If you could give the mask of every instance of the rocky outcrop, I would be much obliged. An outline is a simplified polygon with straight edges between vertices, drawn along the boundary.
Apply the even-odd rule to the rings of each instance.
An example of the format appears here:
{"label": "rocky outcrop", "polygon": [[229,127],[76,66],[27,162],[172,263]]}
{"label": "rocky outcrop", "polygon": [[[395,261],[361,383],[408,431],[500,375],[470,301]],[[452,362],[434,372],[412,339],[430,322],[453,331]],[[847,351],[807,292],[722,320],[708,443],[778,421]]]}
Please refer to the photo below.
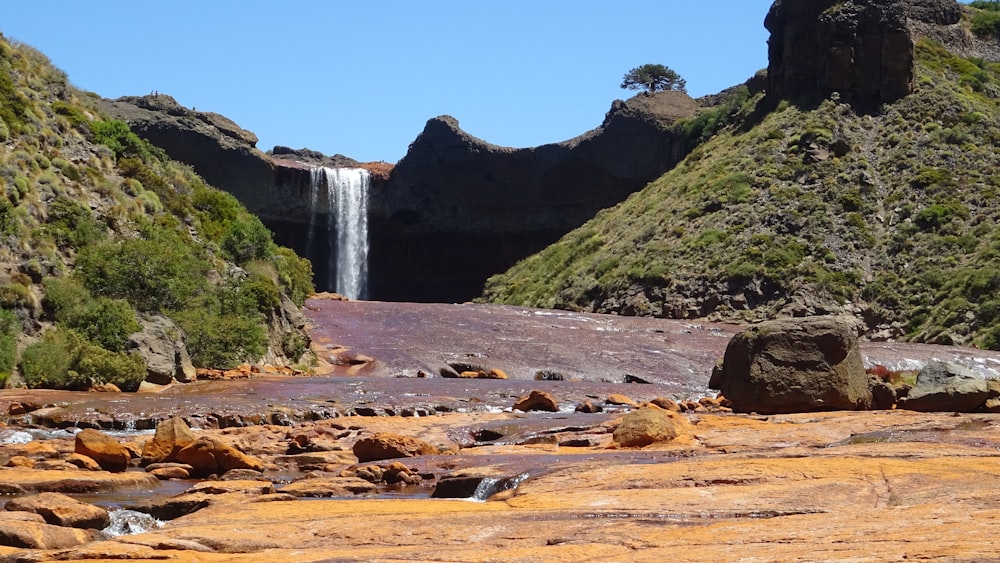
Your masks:
{"label": "rocky outcrop", "polygon": [[837,317],[828,316],[768,321],[751,327],[733,337],[727,346],[722,366],[714,372],[708,386],[720,389],[737,412],[756,412],[764,414],[862,409],[871,406],[872,396],[853,325]]}
{"label": "rocky outcrop", "polygon": [[816,99],[836,92],[844,99],[869,107],[901,98],[912,91],[914,76],[914,27],[921,24],[948,25],[957,23],[961,17],[961,6],[954,0],[775,0],[765,20],[765,27],[772,33],[769,40],[768,95],[774,99]]}
{"label": "rocky outcrop", "polygon": [[380,461],[380,460],[429,455],[440,453],[438,448],[417,438],[382,432],[374,435],[360,439],[352,447],[353,452],[360,462]]}
{"label": "rocky outcrop", "polygon": [[520,149],[495,146],[462,131],[457,120],[447,115],[431,119],[394,169],[385,187],[373,190],[370,202],[370,294],[374,299],[460,302],[478,296],[487,277],[505,270],[518,260],[547,246],[603,209],[616,204],[676,164],[687,151],[670,126],[679,118],[695,114],[698,103],[679,91],[639,95],[627,101],[616,101],[599,128],[566,142]]}
{"label": "rocky outcrop", "polygon": [[180,382],[191,382],[197,377],[183,338],[183,331],[169,318],[156,315],[140,320],[142,330],[129,336],[125,346],[127,352],[140,356],[143,360],[147,369],[146,381],[159,385],[166,385],[176,380]]}

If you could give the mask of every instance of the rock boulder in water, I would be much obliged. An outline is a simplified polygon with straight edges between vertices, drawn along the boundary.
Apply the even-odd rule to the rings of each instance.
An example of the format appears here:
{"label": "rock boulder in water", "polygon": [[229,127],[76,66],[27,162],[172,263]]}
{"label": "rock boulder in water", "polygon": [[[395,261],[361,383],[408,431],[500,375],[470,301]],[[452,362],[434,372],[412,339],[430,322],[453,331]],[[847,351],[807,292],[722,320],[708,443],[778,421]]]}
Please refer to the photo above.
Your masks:
{"label": "rock boulder in water", "polygon": [[131,459],[130,451],[115,439],[99,431],[92,429],[84,429],[75,436],[75,453],[86,456],[94,460],[104,470],[114,472],[121,472],[126,470]]}
{"label": "rock boulder in water", "polygon": [[764,414],[865,409],[871,405],[872,396],[853,325],[846,319],[829,316],[768,321],[755,325],[734,336],[727,346],[722,367],[713,373],[710,387],[721,389],[737,412],[756,412]]}
{"label": "rock boulder in water", "polygon": [[616,444],[625,447],[643,447],[654,443],[670,441],[677,437],[677,433],[671,413],[654,406],[647,406],[636,410],[624,417],[618,427],[614,430],[613,437]]}
{"label": "rock boulder in water", "polygon": [[378,433],[372,436],[360,439],[353,446],[353,452],[360,462],[381,461],[379,460],[438,454],[440,450],[434,446],[416,438],[388,433]]}
{"label": "rock boulder in water", "polygon": [[958,365],[939,362],[930,362],[918,374],[915,387],[910,390],[905,400],[900,402],[900,406],[907,409],[928,412],[940,411],[961,412],[972,412],[983,406],[989,395],[989,391],[987,381],[970,370]]}

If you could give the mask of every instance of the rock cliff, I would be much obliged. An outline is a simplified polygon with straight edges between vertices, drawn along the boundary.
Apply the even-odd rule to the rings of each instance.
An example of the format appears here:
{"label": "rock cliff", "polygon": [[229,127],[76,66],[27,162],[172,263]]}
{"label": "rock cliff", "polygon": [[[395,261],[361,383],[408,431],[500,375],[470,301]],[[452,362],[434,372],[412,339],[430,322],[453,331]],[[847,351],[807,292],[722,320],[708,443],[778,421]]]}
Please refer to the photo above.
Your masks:
{"label": "rock cliff", "polygon": [[765,19],[765,27],[772,33],[769,42],[769,95],[776,99],[818,99],[834,92],[860,105],[871,106],[901,98],[912,91],[914,75],[914,29],[921,24],[950,25],[958,23],[961,17],[961,8],[955,0],[900,0],[889,2],[882,0],[812,0],[804,1],[776,0]]}
{"label": "rock cliff", "polygon": [[393,171],[387,184],[372,193],[370,208],[370,293],[375,299],[429,301],[462,301],[478,295],[486,278],[551,243],[604,208],[614,205],[676,164],[687,152],[682,141],[670,128],[677,119],[695,114],[699,105],[681,92],[663,92],[615,102],[600,127],[579,137],[561,143],[518,149],[496,146],[463,132],[454,118],[447,116],[432,118]]}

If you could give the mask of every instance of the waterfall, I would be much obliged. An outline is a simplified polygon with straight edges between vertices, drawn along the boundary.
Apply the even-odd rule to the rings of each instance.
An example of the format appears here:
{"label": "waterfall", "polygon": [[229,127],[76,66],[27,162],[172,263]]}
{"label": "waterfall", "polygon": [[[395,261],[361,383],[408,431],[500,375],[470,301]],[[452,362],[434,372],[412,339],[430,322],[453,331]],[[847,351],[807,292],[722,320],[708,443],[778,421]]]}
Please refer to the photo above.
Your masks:
{"label": "waterfall", "polygon": [[[305,255],[312,259],[317,276],[317,285],[319,290],[332,290],[351,299],[361,299],[366,298],[368,241],[368,193],[370,178],[368,171],[360,168],[330,168],[325,167],[311,169],[310,216]],[[325,246],[317,240],[316,234],[320,229],[318,216],[326,214],[325,236]],[[320,254],[326,246],[325,257]]]}

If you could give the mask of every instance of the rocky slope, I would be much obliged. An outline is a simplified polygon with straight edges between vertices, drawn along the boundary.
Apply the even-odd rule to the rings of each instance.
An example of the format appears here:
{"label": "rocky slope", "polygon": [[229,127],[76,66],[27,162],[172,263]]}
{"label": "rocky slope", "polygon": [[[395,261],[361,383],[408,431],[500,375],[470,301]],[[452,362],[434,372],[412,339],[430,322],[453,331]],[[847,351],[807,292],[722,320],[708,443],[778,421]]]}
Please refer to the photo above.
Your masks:
{"label": "rocky slope", "polygon": [[[681,126],[703,132],[707,141],[650,186],[487,284],[486,301],[634,315],[745,320],[823,312],[845,312],[864,319],[869,337],[1000,347],[1000,329],[995,328],[1000,292],[995,234],[1000,208],[996,205],[995,180],[1000,164],[993,149],[1000,126],[1000,64],[967,54],[992,54],[996,40],[973,37],[958,5],[952,1],[857,2],[775,3],[766,21],[772,33],[767,95],[747,96],[721,114],[703,114]],[[871,43],[888,46],[880,56],[866,52]]]}
{"label": "rocky slope", "polygon": [[[295,364],[308,350],[300,307],[311,288],[309,264],[272,242],[270,233],[233,198],[207,185],[204,180],[133,134],[123,122],[108,118],[98,97],[75,89],[41,52],[0,36],[0,230],[0,326],[0,382],[18,374],[23,384],[80,389],[95,386],[133,390],[147,377],[160,383],[193,378],[194,366],[231,367],[243,361]],[[223,132],[236,148],[254,142],[253,137],[219,115],[200,115],[202,126]],[[193,119],[168,99],[155,98],[176,119]]]}

